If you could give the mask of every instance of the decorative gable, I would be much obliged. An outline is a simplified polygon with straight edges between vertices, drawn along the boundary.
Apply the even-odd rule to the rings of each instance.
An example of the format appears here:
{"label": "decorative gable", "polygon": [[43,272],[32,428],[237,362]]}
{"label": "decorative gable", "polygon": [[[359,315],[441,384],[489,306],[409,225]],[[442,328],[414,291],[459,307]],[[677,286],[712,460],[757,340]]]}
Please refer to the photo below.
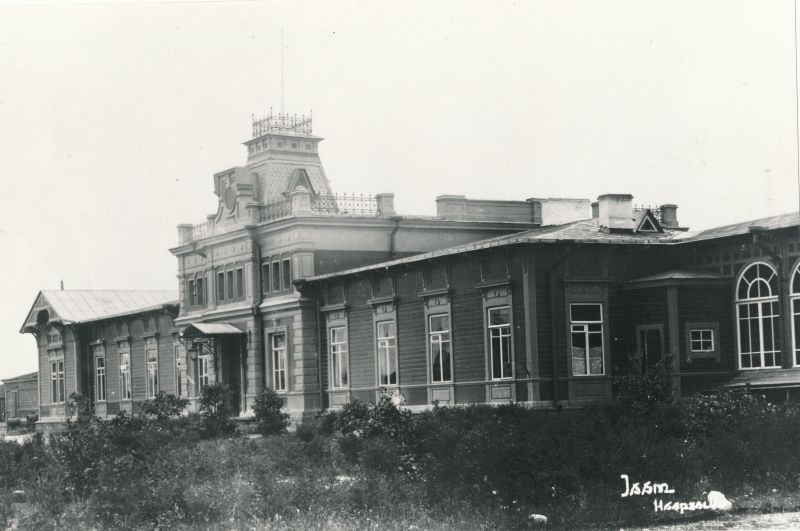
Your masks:
{"label": "decorative gable", "polygon": [[663,229],[655,216],[650,209],[642,211],[635,228],[634,232],[639,233],[663,233]]}
{"label": "decorative gable", "polygon": [[304,168],[297,168],[291,173],[285,193],[289,194],[295,191],[298,187],[302,186],[316,194],[319,193],[314,187],[308,174]]}

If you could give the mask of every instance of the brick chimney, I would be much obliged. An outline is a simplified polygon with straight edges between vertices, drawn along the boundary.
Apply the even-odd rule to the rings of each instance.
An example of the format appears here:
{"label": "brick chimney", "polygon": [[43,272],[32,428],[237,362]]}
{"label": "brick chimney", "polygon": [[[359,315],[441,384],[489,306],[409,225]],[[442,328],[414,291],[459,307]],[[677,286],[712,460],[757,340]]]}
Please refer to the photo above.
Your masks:
{"label": "brick chimney", "polygon": [[678,206],[674,204],[665,204],[660,206],[661,214],[662,218],[661,221],[661,225],[666,228],[675,228],[679,226],[677,215],[677,210]]}
{"label": "brick chimney", "polygon": [[633,196],[629,194],[605,194],[598,197],[598,225],[609,230],[631,230],[635,229],[633,218],[633,209],[632,202]]}

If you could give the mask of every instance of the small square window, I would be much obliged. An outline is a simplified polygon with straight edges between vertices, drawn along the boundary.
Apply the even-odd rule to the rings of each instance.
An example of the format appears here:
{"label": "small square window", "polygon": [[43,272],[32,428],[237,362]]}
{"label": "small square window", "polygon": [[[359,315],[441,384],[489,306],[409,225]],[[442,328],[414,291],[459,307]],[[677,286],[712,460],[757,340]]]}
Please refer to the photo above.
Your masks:
{"label": "small square window", "polygon": [[690,347],[692,352],[714,352],[714,331],[711,329],[695,329],[690,331]]}

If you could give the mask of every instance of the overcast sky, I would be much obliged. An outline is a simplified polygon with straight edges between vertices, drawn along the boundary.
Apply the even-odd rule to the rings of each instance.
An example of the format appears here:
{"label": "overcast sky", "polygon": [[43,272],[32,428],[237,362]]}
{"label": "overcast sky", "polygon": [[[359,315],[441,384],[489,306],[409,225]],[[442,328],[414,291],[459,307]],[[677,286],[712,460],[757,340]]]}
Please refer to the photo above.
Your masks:
{"label": "overcast sky", "polygon": [[176,289],[177,262],[167,250],[177,242],[176,224],[201,221],[216,209],[212,173],[246,162],[243,142],[250,137],[251,115],[281,109],[280,34],[284,27],[285,111],[300,114],[313,110],[315,134],[322,136],[321,157],[334,190],[341,192],[394,192],[400,214],[434,214],[436,194],[464,194],[471,198],[596,197],[603,193],[632,193],[637,203],[677,203],[680,222],[697,229],[797,210],[794,29],[792,0],[455,2],[183,2],[16,6],[0,0],[0,180],[4,210],[0,222],[0,379],[36,369],[35,341],[17,332],[39,289],[57,289],[62,278],[67,289]]}

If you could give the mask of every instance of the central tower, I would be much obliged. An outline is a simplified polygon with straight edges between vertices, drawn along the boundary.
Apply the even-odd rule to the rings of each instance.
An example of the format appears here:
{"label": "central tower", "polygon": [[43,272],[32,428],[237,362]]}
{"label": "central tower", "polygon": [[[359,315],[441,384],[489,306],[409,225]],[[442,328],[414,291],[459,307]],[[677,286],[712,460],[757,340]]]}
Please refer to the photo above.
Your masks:
{"label": "central tower", "polygon": [[323,138],[313,135],[313,116],[280,114],[273,114],[271,110],[267,116],[252,119],[252,138],[244,143],[248,150],[247,167],[252,173],[258,193],[257,200],[265,204],[282,200],[299,185],[306,187],[313,195],[332,196],[332,191],[321,162],[318,151],[319,145]]}

